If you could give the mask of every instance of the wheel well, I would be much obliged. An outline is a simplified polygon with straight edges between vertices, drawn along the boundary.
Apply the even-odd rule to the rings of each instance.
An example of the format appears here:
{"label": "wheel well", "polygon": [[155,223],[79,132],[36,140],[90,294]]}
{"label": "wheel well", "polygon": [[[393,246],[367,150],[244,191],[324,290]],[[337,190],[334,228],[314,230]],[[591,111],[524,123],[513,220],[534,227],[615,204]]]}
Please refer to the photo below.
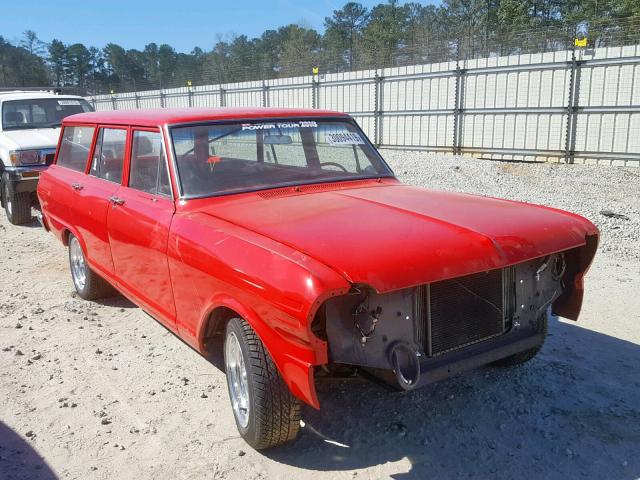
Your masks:
{"label": "wheel well", "polygon": [[69,242],[70,232],[67,228],[62,231],[61,238],[64,246],[68,246]]}
{"label": "wheel well", "polygon": [[203,345],[205,350],[209,350],[209,346],[213,340],[223,335],[224,333],[227,322],[232,318],[241,317],[237,312],[227,307],[222,306],[214,309],[210,314],[204,327]]}
{"label": "wheel well", "polygon": [[4,163],[0,158],[0,187],[2,187],[0,191],[0,206],[4,207],[5,206],[4,195],[4,185],[2,185],[2,178],[4,173],[5,167]]}

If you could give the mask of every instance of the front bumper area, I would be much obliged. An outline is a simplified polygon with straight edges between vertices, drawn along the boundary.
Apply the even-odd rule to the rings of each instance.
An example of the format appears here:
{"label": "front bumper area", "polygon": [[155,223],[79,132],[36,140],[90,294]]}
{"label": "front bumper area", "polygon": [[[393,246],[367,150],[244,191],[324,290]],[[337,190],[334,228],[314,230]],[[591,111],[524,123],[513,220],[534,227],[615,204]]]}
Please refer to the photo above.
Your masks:
{"label": "front bumper area", "polygon": [[515,354],[541,346],[544,341],[544,335],[540,333],[529,334],[525,336],[507,333],[501,337],[475,345],[449,355],[432,359],[427,358],[420,362],[420,377],[413,387],[418,387],[433,383],[464,372],[486,365]]}
{"label": "front bumper area", "polygon": [[13,166],[5,167],[3,176],[3,180],[9,187],[10,193],[36,192],[38,180],[41,172],[47,169],[48,165],[35,165],[31,166],[23,166],[17,167]]}
{"label": "front bumper area", "polygon": [[566,271],[565,255],[561,252],[502,269],[478,273],[379,295],[363,286],[356,287],[347,295],[327,300],[324,310],[324,322],[330,362],[360,367],[380,378],[408,390],[541,346],[543,342],[553,303],[562,294],[564,282],[563,276]]}

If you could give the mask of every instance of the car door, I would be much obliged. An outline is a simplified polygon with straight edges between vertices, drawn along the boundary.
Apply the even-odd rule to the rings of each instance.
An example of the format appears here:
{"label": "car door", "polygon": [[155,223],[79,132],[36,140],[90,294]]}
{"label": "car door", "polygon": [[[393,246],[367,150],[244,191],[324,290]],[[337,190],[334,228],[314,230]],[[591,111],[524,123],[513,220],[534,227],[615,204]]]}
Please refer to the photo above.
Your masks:
{"label": "car door", "polygon": [[84,183],[86,170],[94,138],[95,126],[87,125],[65,125],[61,135],[60,144],[55,162],[43,175],[43,181],[39,181],[39,197],[43,211],[56,231],[61,231],[67,228],[72,228],[74,224],[73,209],[78,199],[78,192]]}
{"label": "car door", "polygon": [[165,152],[161,132],[156,129],[133,128],[131,132],[130,153],[124,184],[115,194],[115,199],[108,215],[109,238],[118,284],[138,299],[144,307],[158,319],[172,325],[175,321],[175,308],[167,257],[167,247],[170,226],[175,209],[171,189]]}
{"label": "car door", "polygon": [[107,226],[107,217],[112,205],[114,195],[120,187],[127,144],[127,127],[121,127],[101,126],[98,131],[92,155],[88,173],[76,188],[77,192],[77,198],[72,207],[74,223],[85,244],[85,255],[91,266],[99,273],[111,279],[115,272],[111,251]]}

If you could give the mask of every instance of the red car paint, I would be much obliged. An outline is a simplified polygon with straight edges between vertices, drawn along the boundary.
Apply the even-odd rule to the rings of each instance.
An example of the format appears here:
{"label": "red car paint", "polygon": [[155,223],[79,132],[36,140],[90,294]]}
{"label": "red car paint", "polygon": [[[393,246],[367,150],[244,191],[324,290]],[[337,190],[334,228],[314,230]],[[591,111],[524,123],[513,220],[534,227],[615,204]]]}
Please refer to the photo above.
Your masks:
{"label": "red car paint", "polygon": [[[308,403],[319,408],[313,381],[313,367],[328,363],[327,344],[311,333],[311,323],[318,307],[328,298],[348,292],[353,283],[369,285],[380,293],[511,265],[541,256],[580,247],[580,270],[575,274],[573,291],[556,310],[571,319],[579,315],[582,297],[582,278],[595,253],[596,226],[580,216],[549,208],[509,201],[409,187],[392,178],[305,185],[199,199],[179,198],[174,161],[168,162],[175,201],[143,193],[127,186],[131,139],[129,133],[122,186],[56,165],[43,172],[38,188],[45,224],[65,243],[70,231],[79,239],[90,266],[127,296],[200,352],[206,353],[205,337],[208,322],[223,309],[231,309],[250,323],[265,345],[293,394]],[[62,125],[119,126],[132,130],[162,131],[167,152],[171,152],[167,127],[175,124],[221,120],[308,117],[349,117],[341,113],[312,110],[257,109],[169,109],[161,110],[100,112],[69,116]],[[113,208],[107,201],[112,194],[126,202]]]}

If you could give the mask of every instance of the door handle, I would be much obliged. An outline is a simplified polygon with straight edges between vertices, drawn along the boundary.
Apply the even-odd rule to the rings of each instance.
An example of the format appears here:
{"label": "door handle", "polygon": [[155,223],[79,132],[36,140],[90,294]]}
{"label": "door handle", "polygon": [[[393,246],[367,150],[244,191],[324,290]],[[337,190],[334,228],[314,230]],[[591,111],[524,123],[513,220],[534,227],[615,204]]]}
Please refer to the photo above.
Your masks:
{"label": "door handle", "polygon": [[78,191],[83,189],[84,188],[83,185],[82,185],[78,183],[75,183],[71,184],[71,186],[74,190]]}
{"label": "door handle", "polygon": [[126,201],[115,196],[113,196],[109,198],[109,201],[114,205],[123,205],[125,202]]}

